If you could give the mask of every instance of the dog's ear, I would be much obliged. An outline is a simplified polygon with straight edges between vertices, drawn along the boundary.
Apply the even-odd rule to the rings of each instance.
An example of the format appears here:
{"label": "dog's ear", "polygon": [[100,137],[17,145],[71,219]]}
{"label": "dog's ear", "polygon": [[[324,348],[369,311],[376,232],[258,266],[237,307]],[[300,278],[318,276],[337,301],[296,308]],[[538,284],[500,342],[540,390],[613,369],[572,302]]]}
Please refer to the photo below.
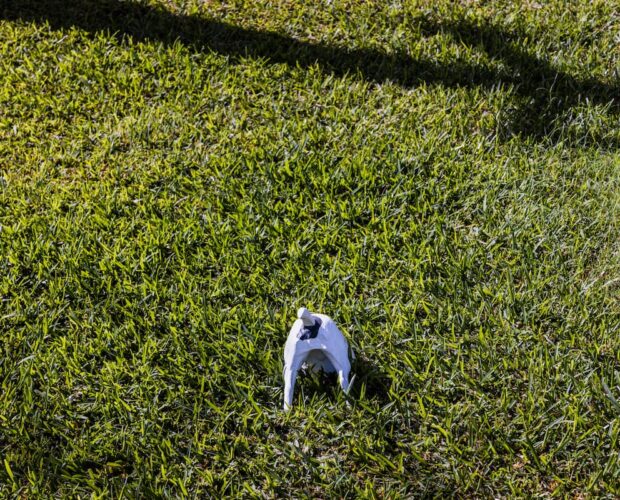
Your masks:
{"label": "dog's ear", "polygon": [[297,313],[297,317],[303,321],[305,327],[306,326],[313,326],[315,323],[315,319],[311,313],[305,307],[301,307],[298,311]]}

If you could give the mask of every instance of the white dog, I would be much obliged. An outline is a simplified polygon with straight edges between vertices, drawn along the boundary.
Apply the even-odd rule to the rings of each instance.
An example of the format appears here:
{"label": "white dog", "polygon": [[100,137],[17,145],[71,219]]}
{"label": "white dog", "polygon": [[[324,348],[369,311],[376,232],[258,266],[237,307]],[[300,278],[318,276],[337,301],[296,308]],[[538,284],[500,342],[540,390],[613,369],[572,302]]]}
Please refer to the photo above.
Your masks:
{"label": "white dog", "polygon": [[317,371],[322,369],[325,373],[337,372],[341,388],[348,393],[350,368],[349,353],[349,347],[345,338],[331,318],[322,314],[313,314],[303,307],[298,310],[297,315],[298,319],[294,322],[286,342],[284,352],[284,410],[290,409],[292,402],[296,377],[299,369],[304,366]]}

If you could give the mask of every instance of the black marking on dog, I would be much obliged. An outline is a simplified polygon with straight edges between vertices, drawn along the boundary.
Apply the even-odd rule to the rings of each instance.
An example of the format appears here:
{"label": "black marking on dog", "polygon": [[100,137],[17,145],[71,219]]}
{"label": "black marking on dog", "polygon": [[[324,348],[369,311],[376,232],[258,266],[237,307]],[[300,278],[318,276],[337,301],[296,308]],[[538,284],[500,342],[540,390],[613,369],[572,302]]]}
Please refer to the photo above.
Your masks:
{"label": "black marking on dog", "polygon": [[299,331],[298,337],[300,340],[304,340],[316,338],[319,330],[322,323],[320,319],[315,317],[315,321],[314,325],[310,326],[305,326]]}

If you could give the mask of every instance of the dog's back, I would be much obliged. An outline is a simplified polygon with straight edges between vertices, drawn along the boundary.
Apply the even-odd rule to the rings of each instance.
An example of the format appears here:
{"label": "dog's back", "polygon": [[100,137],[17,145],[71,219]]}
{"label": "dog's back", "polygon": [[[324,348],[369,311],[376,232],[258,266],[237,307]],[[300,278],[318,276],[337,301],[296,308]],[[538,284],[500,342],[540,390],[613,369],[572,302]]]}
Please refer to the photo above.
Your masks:
{"label": "dog's back", "polygon": [[305,307],[298,310],[298,318],[294,323],[291,329],[285,345],[284,354],[285,361],[283,372],[285,382],[284,401],[284,408],[288,409],[292,403],[292,398],[297,372],[303,365],[311,369],[338,372],[341,387],[346,392],[348,388],[348,378],[350,370],[349,351],[347,340],[330,317],[319,313],[312,314]]}

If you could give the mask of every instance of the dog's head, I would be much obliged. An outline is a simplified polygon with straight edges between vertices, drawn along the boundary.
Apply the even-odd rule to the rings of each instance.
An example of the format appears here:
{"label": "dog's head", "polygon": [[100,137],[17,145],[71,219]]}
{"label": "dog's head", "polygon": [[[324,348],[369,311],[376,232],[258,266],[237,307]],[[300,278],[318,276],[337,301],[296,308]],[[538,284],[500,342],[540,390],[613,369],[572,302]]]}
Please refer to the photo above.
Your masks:
{"label": "dog's head", "polygon": [[297,314],[298,318],[302,320],[303,326],[300,330],[297,336],[299,340],[305,340],[315,338],[317,336],[322,323],[321,319],[313,315],[304,307],[299,309]]}

